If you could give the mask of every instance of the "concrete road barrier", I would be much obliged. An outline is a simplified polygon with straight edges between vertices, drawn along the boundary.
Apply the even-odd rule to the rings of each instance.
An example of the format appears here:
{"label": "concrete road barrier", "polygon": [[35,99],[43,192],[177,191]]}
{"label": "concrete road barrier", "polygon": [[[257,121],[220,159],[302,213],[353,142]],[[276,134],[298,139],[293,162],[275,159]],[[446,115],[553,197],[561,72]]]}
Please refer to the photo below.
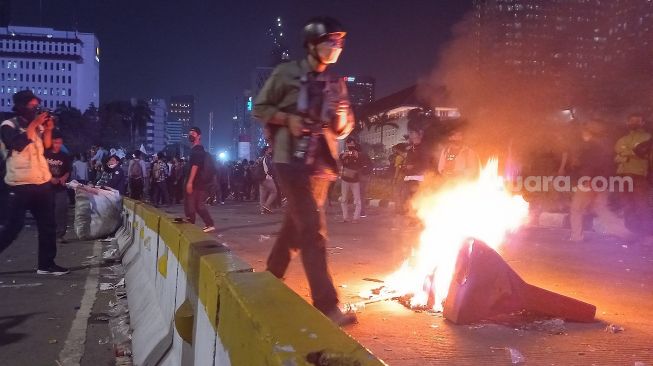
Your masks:
{"label": "concrete road barrier", "polygon": [[218,242],[215,237],[204,233],[195,225],[174,222],[164,212],[126,198],[124,211],[123,225],[117,236],[125,249],[122,261],[126,268],[126,282],[133,337],[134,365],[385,365],[378,359],[270,273],[254,273],[251,267]]}

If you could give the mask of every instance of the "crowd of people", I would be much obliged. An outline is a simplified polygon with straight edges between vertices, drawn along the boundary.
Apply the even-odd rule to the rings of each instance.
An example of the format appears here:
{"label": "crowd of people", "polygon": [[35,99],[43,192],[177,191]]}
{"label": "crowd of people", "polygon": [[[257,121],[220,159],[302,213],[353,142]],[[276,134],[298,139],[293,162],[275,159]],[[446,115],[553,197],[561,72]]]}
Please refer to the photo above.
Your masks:
{"label": "crowd of people", "polygon": [[[284,221],[267,261],[267,270],[279,278],[284,277],[294,251],[300,251],[315,307],[340,326],[356,322],[354,314],[345,314],[338,307],[338,295],[328,270],[326,256],[327,237],[325,208],[335,181],[340,181],[340,205],[343,223],[356,223],[365,216],[367,190],[372,174],[372,161],[354,138],[348,137],[355,125],[343,79],[325,72],[328,66],[338,61],[346,33],[336,19],[320,17],[310,20],[303,29],[306,58],[279,65],[266,82],[253,104],[253,115],[264,124],[270,144],[257,159],[228,162],[218,160],[202,147],[202,131],[195,126],[189,130],[190,156],[149,155],[139,150],[131,152],[99,146],[72,157],[65,151],[66,140],[57,132],[54,119],[47,113],[38,112],[41,99],[26,89],[13,95],[15,116],[1,124],[3,185],[1,189],[0,253],[16,240],[24,224],[26,210],[30,210],[38,228],[38,274],[63,275],[69,270],[56,264],[57,240],[64,241],[71,195],[65,184],[70,181],[115,189],[122,195],[149,203],[156,207],[183,203],[186,220],[193,224],[200,215],[206,234],[217,230],[206,205],[223,205],[227,201],[257,201],[262,216],[283,210]],[[558,174],[605,176],[614,174],[631,178],[635,189],[622,197],[626,226],[620,225],[604,193],[575,191],[571,200],[572,240],[583,240],[582,217],[592,210],[607,223],[613,233],[624,235],[634,230],[647,228],[650,219],[648,201],[651,158],[651,134],[645,131],[642,116],[633,114],[628,120],[629,133],[615,143],[615,154],[607,153],[607,137],[600,124],[592,121],[582,124],[573,147],[561,154]],[[389,162],[397,211],[415,222],[408,203],[426,182],[443,185],[476,177],[480,171],[480,159],[474,148],[466,143],[464,125],[456,123],[434,146],[428,137],[428,120],[413,117],[408,123],[408,142],[393,147]],[[338,153],[338,139],[346,139],[344,152]],[[616,171],[609,171],[613,163],[617,165]],[[350,215],[350,195],[354,210]]]}

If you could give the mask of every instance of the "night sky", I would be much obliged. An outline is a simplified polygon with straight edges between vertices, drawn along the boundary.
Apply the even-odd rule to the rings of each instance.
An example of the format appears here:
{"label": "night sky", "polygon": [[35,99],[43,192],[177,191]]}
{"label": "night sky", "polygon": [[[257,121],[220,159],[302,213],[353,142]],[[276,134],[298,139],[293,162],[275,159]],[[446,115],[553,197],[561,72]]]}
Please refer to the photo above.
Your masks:
{"label": "night sky", "polygon": [[[299,30],[305,21],[314,15],[329,15],[338,18],[349,31],[346,47],[336,69],[340,74],[369,75],[377,78],[377,99],[414,83],[418,78],[429,74],[437,61],[438,53],[451,37],[451,28],[471,7],[471,0],[322,0],[233,1],[201,0],[43,0],[43,25],[59,29],[74,29],[76,24],[79,31],[96,33],[101,46],[101,102],[117,99],[159,97],[168,98],[172,95],[194,94],[198,101],[196,123],[201,126],[207,125],[209,111],[215,111],[216,131],[214,137],[222,146],[230,139],[234,98],[250,86],[251,71],[257,66],[267,66],[272,41],[266,35],[267,28],[279,15],[283,19],[292,59],[305,55],[300,43]],[[39,0],[13,0],[12,25],[40,25]]]}

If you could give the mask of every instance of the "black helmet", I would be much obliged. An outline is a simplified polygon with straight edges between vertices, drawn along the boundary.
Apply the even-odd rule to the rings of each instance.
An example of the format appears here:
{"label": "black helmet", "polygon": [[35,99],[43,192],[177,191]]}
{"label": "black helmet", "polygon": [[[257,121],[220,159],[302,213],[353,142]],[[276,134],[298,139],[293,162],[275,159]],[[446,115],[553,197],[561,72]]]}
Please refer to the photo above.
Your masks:
{"label": "black helmet", "polygon": [[327,36],[336,34],[343,38],[345,37],[346,33],[341,23],[335,19],[330,17],[315,17],[308,21],[303,28],[302,34],[304,47],[306,47],[310,44],[317,44]]}

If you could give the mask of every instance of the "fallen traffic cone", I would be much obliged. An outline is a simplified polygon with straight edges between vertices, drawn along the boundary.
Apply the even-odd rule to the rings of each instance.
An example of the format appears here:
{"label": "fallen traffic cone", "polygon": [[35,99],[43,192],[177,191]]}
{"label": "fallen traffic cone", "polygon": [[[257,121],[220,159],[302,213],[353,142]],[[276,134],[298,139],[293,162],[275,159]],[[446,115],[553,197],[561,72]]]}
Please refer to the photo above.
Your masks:
{"label": "fallen traffic cone", "polygon": [[497,252],[479,240],[471,240],[461,248],[458,256],[455,271],[444,306],[443,314],[445,318],[457,324],[468,324],[484,320],[488,320],[499,315],[516,313],[524,310],[531,313],[548,317],[554,317],[577,322],[591,322],[595,320],[596,306],[575,299],[552,292],[526,283],[501,257]]}

